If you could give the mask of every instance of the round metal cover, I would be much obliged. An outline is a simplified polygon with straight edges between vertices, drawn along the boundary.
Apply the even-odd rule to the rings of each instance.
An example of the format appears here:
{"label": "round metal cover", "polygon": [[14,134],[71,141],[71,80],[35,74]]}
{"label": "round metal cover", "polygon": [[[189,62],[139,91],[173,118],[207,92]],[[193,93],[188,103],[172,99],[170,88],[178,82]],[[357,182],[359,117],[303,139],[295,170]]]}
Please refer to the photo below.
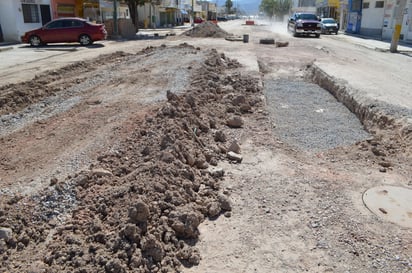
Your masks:
{"label": "round metal cover", "polygon": [[380,187],[375,187],[368,190],[363,194],[363,201],[367,208],[375,214],[381,218],[399,225],[403,227],[412,228],[412,190],[407,188],[392,186],[378,186]]}

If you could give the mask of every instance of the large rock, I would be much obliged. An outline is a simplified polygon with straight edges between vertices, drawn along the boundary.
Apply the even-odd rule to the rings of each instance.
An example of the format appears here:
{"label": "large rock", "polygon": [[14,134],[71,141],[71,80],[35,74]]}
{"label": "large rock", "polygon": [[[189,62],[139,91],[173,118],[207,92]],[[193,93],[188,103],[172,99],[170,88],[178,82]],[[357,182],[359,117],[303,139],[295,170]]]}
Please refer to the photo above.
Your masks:
{"label": "large rock", "polygon": [[95,175],[99,177],[110,176],[108,177],[113,176],[112,172],[108,170],[101,168],[96,168],[92,170],[92,175]]}
{"label": "large rock", "polygon": [[233,152],[237,154],[240,154],[241,149],[237,142],[238,141],[233,141],[230,146],[229,145],[228,151]]}
{"label": "large rock", "polygon": [[148,205],[142,201],[140,199],[133,207],[129,208],[129,221],[132,223],[137,223],[146,222],[148,219],[150,215],[150,211]]}
{"label": "large rock", "polygon": [[237,116],[235,116],[228,118],[226,121],[226,123],[229,127],[234,128],[240,128],[242,127],[244,123],[241,117]]}
{"label": "large rock", "polygon": [[226,136],[223,131],[218,130],[218,132],[217,130],[214,137],[215,141],[220,142],[226,142],[226,138],[227,140]]}
{"label": "large rock", "polygon": [[6,241],[7,242],[11,239],[13,234],[12,229],[4,227],[1,227],[0,230],[0,239],[2,239]]}
{"label": "large rock", "polygon": [[183,239],[194,239],[198,238],[199,233],[198,228],[203,218],[203,217],[199,212],[189,211],[173,211],[169,216],[169,224],[175,232],[177,237]]}
{"label": "large rock", "polygon": [[227,196],[223,194],[219,194],[218,196],[218,200],[220,204],[220,206],[223,210],[227,211],[231,211],[232,209],[232,205],[230,200]]}
{"label": "large rock", "polygon": [[230,150],[227,154],[228,159],[234,161],[238,162],[236,163],[241,163],[243,159],[243,157],[241,155],[231,151]]}

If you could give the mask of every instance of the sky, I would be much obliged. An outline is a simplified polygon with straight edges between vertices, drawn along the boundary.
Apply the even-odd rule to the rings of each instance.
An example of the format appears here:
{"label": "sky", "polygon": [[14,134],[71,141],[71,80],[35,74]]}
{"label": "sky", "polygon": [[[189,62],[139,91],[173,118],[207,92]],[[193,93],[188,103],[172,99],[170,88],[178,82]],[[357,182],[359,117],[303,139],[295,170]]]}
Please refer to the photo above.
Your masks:
{"label": "sky", "polygon": [[[238,6],[239,10],[243,10],[249,14],[256,14],[258,11],[259,6],[261,2],[261,0],[232,0],[233,4],[234,7]],[[212,2],[217,2],[218,6],[224,6],[226,1],[227,0],[208,0]]]}

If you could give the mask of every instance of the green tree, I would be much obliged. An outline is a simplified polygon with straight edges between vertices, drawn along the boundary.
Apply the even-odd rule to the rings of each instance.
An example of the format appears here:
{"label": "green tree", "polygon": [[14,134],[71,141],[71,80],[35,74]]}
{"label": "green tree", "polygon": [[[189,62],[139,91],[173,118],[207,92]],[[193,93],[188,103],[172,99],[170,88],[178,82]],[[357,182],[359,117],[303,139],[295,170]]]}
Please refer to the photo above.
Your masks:
{"label": "green tree", "polygon": [[227,14],[230,14],[231,12],[232,6],[233,8],[233,4],[232,0],[226,0],[225,5]]}
{"label": "green tree", "polygon": [[291,0],[262,0],[260,5],[259,7],[260,11],[265,13],[265,14],[271,18],[275,16],[281,17],[281,19],[284,15],[288,14],[292,4]]}

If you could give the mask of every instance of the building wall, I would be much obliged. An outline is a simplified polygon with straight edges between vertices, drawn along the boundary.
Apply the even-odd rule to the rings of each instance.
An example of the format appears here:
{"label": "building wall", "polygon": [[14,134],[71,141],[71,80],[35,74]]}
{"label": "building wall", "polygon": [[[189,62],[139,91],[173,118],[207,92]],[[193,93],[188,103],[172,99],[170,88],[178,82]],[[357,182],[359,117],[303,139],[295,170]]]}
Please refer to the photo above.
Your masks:
{"label": "building wall", "polygon": [[378,0],[380,1],[372,0],[364,0],[362,10],[362,17],[360,30],[360,34],[370,36],[381,36],[382,32],[383,23],[384,7],[376,7],[378,2],[383,5],[384,1]]}
{"label": "building wall", "polygon": [[[26,31],[41,27],[42,25],[41,14],[40,9],[40,5],[51,5],[51,0],[18,0],[20,1],[12,0],[0,0],[0,22],[2,29],[4,41],[12,42],[16,42],[20,41],[20,38]],[[23,15],[22,4],[31,4],[37,6],[38,12],[40,18],[39,22],[29,23],[25,23]]]}
{"label": "building wall", "polygon": [[[383,17],[382,39],[387,40],[391,40],[396,22],[395,20],[397,8],[396,4],[397,0],[387,0],[385,5]],[[400,40],[407,42],[412,42],[412,0],[407,0],[406,11],[404,12]]]}

